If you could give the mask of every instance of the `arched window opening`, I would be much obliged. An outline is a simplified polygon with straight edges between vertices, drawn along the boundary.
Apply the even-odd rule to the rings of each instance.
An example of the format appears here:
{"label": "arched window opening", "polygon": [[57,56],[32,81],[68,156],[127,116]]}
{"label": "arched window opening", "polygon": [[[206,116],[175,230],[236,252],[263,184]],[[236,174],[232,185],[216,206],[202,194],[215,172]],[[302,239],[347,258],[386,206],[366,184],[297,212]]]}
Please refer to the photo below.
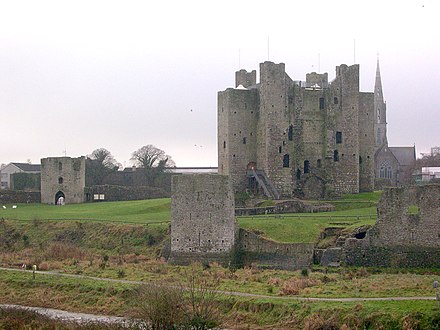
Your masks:
{"label": "arched window opening", "polygon": [[393,172],[392,169],[390,162],[387,160],[385,160],[385,161],[381,163],[379,171],[379,177],[381,178],[388,179],[392,179]]}

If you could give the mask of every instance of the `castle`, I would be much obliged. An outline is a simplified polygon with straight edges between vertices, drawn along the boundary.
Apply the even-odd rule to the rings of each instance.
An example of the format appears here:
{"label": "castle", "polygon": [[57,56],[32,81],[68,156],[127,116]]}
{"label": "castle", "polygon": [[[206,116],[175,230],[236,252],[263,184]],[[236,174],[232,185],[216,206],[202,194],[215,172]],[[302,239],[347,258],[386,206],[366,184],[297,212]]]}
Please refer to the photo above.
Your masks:
{"label": "castle", "polygon": [[230,176],[235,191],[260,190],[272,198],[299,196],[310,198],[316,198],[343,193],[357,193],[374,189],[376,167],[375,158],[377,151],[387,145],[386,105],[383,96],[380,72],[378,61],[374,92],[361,92],[359,86],[359,64],[348,66],[344,64],[336,67],[336,78],[329,83],[327,73],[322,74],[313,72],[306,75],[306,81],[294,81],[287,74],[283,63],[264,62],[260,64],[260,82],[256,82],[256,71],[239,70],[236,74],[236,87],[227,89],[218,93],[218,151],[219,173]]}

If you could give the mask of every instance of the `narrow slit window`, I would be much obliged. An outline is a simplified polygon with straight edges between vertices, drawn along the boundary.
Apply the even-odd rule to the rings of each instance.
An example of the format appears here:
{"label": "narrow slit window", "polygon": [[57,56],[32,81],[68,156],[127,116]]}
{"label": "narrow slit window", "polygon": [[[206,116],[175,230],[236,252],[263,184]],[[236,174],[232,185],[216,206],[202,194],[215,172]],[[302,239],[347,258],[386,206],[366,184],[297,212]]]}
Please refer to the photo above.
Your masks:
{"label": "narrow slit window", "polygon": [[293,140],[293,125],[290,125],[288,129],[288,140],[291,141]]}
{"label": "narrow slit window", "polygon": [[317,162],[317,166],[319,169],[320,167],[321,169],[322,163],[321,159],[318,159]]}
{"label": "narrow slit window", "polygon": [[305,160],[304,163],[304,174],[306,174],[310,172],[310,164],[309,160]]}
{"label": "narrow slit window", "polygon": [[290,158],[288,154],[285,154],[283,157],[283,167],[285,168],[289,168],[290,166]]}
{"label": "narrow slit window", "polygon": [[333,156],[333,160],[336,162],[339,161],[339,154],[338,150],[334,150]]}

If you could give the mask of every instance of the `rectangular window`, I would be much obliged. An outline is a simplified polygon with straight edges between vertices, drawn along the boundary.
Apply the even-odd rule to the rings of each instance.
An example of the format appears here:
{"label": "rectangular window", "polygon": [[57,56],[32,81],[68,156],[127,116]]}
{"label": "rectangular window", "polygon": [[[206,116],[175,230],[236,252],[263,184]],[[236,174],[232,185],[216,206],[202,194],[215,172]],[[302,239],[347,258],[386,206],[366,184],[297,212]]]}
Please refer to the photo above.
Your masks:
{"label": "rectangular window", "polygon": [[336,132],[336,142],[337,144],[341,144],[342,142],[342,132]]}
{"label": "rectangular window", "polygon": [[325,108],[325,101],[323,97],[322,96],[319,100],[319,108],[320,110],[324,110]]}
{"label": "rectangular window", "polygon": [[246,144],[246,137],[243,137],[243,144]]}

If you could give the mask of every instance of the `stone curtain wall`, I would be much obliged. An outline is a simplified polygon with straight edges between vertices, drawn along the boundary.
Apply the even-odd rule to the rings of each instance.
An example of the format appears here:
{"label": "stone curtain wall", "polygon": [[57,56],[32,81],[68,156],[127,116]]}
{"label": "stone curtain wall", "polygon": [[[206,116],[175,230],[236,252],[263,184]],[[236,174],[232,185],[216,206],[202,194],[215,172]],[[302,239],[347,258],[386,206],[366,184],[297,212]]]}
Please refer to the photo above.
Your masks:
{"label": "stone curtain wall", "polygon": [[5,204],[26,203],[40,203],[41,201],[41,196],[40,192],[29,192],[21,191],[5,190],[1,190],[0,193],[0,204],[5,205]]}
{"label": "stone curtain wall", "polygon": [[242,254],[242,260],[245,265],[256,264],[257,267],[268,268],[286,269],[291,270],[306,268],[312,264],[314,251],[314,243],[280,243],[265,239],[251,232],[241,229],[239,231],[239,247]]}
{"label": "stone curtain wall", "polygon": [[166,198],[170,197],[170,193],[160,188],[145,186],[131,186],[105,185],[96,185],[98,186],[86,187],[85,190],[85,198],[87,202],[94,202],[94,195],[98,194],[100,195],[104,195],[104,201],[122,201],[139,200],[159,198]]}
{"label": "stone curtain wall", "polygon": [[438,266],[440,258],[440,184],[400,188],[389,188],[385,190],[378,205],[378,219],[375,225],[368,231],[364,239],[348,239],[344,247],[347,265],[367,265],[407,267],[414,266]]}
{"label": "stone curtain wall", "polygon": [[227,262],[231,251],[234,247],[237,233],[234,211],[234,197],[230,181],[227,176],[214,174],[186,174],[172,177],[171,235],[171,252],[169,262],[179,264],[187,264],[197,260]]}

